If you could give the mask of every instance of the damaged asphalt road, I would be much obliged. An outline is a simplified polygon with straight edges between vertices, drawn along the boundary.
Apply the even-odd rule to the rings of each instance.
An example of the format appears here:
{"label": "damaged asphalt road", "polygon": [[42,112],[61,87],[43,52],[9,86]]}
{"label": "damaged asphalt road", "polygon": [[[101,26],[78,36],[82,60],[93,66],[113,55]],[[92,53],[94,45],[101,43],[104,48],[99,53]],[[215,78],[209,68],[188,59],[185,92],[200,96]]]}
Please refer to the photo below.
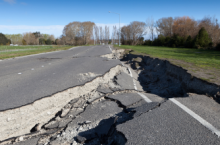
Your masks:
{"label": "damaged asphalt road", "polygon": [[[81,145],[79,144],[93,145],[106,144],[104,145],[145,144],[190,144],[214,144],[219,145],[220,141],[217,134],[202,124],[187,112],[174,103],[167,97],[163,95],[171,95],[190,109],[202,117],[218,129],[220,129],[219,121],[220,117],[219,112],[220,108],[218,104],[209,98],[204,96],[181,91],[165,92],[156,90],[167,86],[159,83],[154,89],[155,82],[159,82],[158,78],[159,74],[156,74],[157,77],[150,77],[156,75],[147,68],[147,67],[140,72],[141,68],[132,70],[129,63],[121,63],[119,59],[121,51],[112,50],[107,46],[93,46],[79,47],[64,51],[12,59],[0,62],[0,76],[2,81],[0,83],[0,95],[1,99],[0,106],[0,144],[29,145]],[[144,81],[146,81],[147,88],[151,93],[144,92]],[[177,86],[168,86],[173,89],[180,86],[176,83],[171,83]],[[140,79],[144,80],[139,85],[137,80]]]}

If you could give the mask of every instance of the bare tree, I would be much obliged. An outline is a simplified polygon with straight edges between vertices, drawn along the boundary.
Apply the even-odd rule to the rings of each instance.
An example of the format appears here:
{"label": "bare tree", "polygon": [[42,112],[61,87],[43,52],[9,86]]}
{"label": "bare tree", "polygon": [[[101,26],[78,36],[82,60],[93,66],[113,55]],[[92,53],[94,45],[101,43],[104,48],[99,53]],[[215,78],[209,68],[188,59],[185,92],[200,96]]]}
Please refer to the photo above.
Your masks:
{"label": "bare tree", "polygon": [[96,25],[92,22],[73,22],[71,23],[70,23],[64,27],[63,33],[63,36],[66,36],[62,38],[65,38],[65,43],[72,45],[75,45],[84,44],[84,45],[89,43],[93,35],[93,26]]}
{"label": "bare tree", "polygon": [[109,27],[107,26],[105,26],[105,43],[108,44],[109,38]]}
{"label": "bare tree", "polygon": [[37,45],[39,43],[38,39],[36,39],[34,34],[30,32],[25,33],[23,34],[23,38],[28,45]]}
{"label": "bare tree", "polygon": [[99,36],[100,38],[99,34],[99,30],[98,26],[94,26],[95,34],[96,39],[96,43],[100,43],[99,40]]}
{"label": "bare tree", "polygon": [[146,30],[146,24],[144,22],[134,21],[129,24],[130,30],[132,41],[132,45],[137,45],[138,43],[139,38],[140,38],[147,33]]}
{"label": "bare tree", "polygon": [[87,21],[89,22],[85,22],[81,23],[81,34],[83,38],[84,43],[85,45],[88,44],[90,39],[91,39],[93,32],[93,26],[96,24],[92,22]]}
{"label": "bare tree", "polygon": [[159,19],[156,23],[156,28],[159,33],[160,34],[161,34],[166,37],[167,36],[171,37],[172,35],[172,29],[173,21],[174,21],[172,17],[167,17],[169,18],[163,18]]}
{"label": "bare tree", "polygon": [[4,35],[8,38],[6,39],[10,39],[12,44],[22,44],[22,40],[23,38],[22,34],[6,34]]}
{"label": "bare tree", "polygon": [[113,26],[113,41],[114,43],[112,44],[116,44],[117,36],[117,27],[115,26]]}
{"label": "bare tree", "polygon": [[146,20],[146,25],[150,33],[151,40],[153,41],[154,39],[154,37],[155,25],[153,17],[149,18]]}
{"label": "bare tree", "polygon": [[102,37],[104,37],[102,27],[100,25],[99,29],[100,39],[100,43],[103,43],[104,38]]}
{"label": "bare tree", "polygon": [[49,38],[51,41],[55,42],[55,39],[54,35],[50,35]]}
{"label": "bare tree", "polygon": [[128,45],[126,44],[131,45],[131,41],[132,39],[131,34],[131,30],[130,26],[123,26],[121,29],[121,40],[123,45]]}
{"label": "bare tree", "polygon": [[61,38],[65,39],[65,44],[73,45],[77,45],[78,43],[78,41],[77,43],[78,39],[76,39],[81,37],[80,27],[81,29],[81,23],[79,22],[72,22],[70,23],[64,27],[63,33],[63,37]]}
{"label": "bare tree", "polygon": [[216,44],[220,42],[220,30],[218,22],[218,18],[217,20],[215,17],[210,17],[208,16],[204,17],[200,22],[199,20],[199,24],[198,26],[200,30],[203,26],[205,28],[209,35],[209,36],[211,39],[215,47],[216,45]]}

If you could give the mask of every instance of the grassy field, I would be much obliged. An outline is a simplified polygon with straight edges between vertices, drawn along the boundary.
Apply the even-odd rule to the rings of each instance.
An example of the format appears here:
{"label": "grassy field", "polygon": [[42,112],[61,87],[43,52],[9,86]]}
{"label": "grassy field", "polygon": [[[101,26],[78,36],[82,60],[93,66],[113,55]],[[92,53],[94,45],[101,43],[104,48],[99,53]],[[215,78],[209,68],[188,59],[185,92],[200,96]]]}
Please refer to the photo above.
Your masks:
{"label": "grassy field", "polygon": [[215,80],[220,83],[220,51],[206,50],[199,49],[179,48],[160,47],[146,46],[133,46],[123,45],[119,47],[125,49],[131,49],[133,50],[132,54],[138,54],[149,55],[149,56],[168,60],[172,63],[176,65],[180,66],[190,71],[204,80],[206,80],[212,82]]}
{"label": "grassy field", "polygon": [[51,45],[45,46],[47,45],[43,46],[39,45],[31,46],[1,46],[0,44],[0,59],[12,58],[15,57],[28,55],[42,53],[61,50],[66,50],[73,47],[74,46],[65,46]]}

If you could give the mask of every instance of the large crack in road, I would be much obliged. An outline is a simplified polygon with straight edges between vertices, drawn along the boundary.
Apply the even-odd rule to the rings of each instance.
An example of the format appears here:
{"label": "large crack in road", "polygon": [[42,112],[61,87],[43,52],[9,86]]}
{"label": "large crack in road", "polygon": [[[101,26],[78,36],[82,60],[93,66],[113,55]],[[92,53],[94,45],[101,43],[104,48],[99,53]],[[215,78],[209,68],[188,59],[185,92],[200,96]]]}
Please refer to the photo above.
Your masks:
{"label": "large crack in road", "polygon": [[[94,145],[102,144],[109,145],[138,144],[220,144],[219,140],[215,134],[212,134],[210,130],[203,126],[169,100],[170,97],[189,97],[189,91],[181,81],[180,77],[176,77],[172,78],[173,75],[164,67],[166,63],[157,60],[153,60],[130,56],[123,56],[124,50],[113,50],[111,54],[99,55],[109,61],[120,58],[127,61],[120,65],[116,65],[102,75],[89,72],[87,73],[82,73],[77,76],[84,80],[93,79],[81,85],[73,87],[48,97],[42,98],[30,104],[13,109],[0,112],[1,120],[5,126],[1,131],[1,139],[5,139],[0,144],[31,145],[81,145],[79,144]],[[19,119],[19,115],[23,117],[18,127],[17,120],[15,125],[12,119]],[[80,56],[74,57],[74,59],[86,57],[97,57],[97,55],[92,56]],[[193,97],[200,96],[194,93]]]}

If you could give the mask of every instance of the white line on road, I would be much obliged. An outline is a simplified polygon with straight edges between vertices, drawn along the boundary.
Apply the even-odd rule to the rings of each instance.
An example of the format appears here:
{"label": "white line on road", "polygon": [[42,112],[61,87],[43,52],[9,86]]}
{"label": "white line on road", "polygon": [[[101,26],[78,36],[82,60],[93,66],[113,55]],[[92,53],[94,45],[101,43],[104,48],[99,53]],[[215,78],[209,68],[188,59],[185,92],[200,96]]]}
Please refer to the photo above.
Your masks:
{"label": "white line on road", "polygon": [[[151,103],[152,102],[148,97],[143,94],[138,92],[138,93],[146,102]],[[133,82],[133,84],[136,91],[137,89],[137,87],[134,79],[131,71],[129,67],[127,67],[129,71],[131,78],[132,76]]]}
{"label": "white line on road", "polygon": [[80,47],[79,45],[78,47],[74,47],[67,50],[72,50],[76,48]]}
{"label": "white line on road", "polygon": [[[210,130],[219,137],[220,137],[220,131],[217,129],[212,125],[198,115],[184,105],[180,103],[180,102],[175,99],[171,98],[172,99],[168,99],[171,101],[182,109],[190,115],[204,126]],[[152,101],[147,97],[143,94],[138,92],[138,93],[146,102],[151,103]],[[129,67],[127,67],[129,71],[131,77],[132,77],[133,79],[132,73]],[[135,85],[134,78],[133,81],[135,90],[137,90],[136,83]],[[122,62],[121,62],[123,66],[124,66]],[[109,47],[111,50],[110,46]]]}
{"label": "white line on road", "polygon": [[112,53],[112,50],[109,45],[110,52],[111,51]]}
{"label": "white line on road", "polygon": [[[146,102],[151,103],[152,102],[148,97],[143,94],[138,92],[138,93]],[[131,71],[129,67],[127,67],[129,71],[129,73],[133,81],[133,84],[136,91],[137,89],[137,87],[134,79]],[[112,52],[112,49],[110,47],[109,45],[109,47]],[[121,62],[124,67],[125,65]]]}
{"label": "white line on road", "polygon": [[175,99],[171,98],[172,99],[168,99],[174,103],[190,115],[199,122],[203,125],[210,130],[219,137],[220,137],[220,131],[213,126],[205,120],[195,113],[188,108],[184,105],[180,103],[180,102]]}
{"label": "white line on road", "polygon": [[133,78],[132,72],[131,71],[129,67],[128,68],[129,72],[131,77]]}
{"label": "white line on road", "polygon": [[151,103],[152,101],[147,97],[143,94],[142,93],[138,93],[146,102]]}

